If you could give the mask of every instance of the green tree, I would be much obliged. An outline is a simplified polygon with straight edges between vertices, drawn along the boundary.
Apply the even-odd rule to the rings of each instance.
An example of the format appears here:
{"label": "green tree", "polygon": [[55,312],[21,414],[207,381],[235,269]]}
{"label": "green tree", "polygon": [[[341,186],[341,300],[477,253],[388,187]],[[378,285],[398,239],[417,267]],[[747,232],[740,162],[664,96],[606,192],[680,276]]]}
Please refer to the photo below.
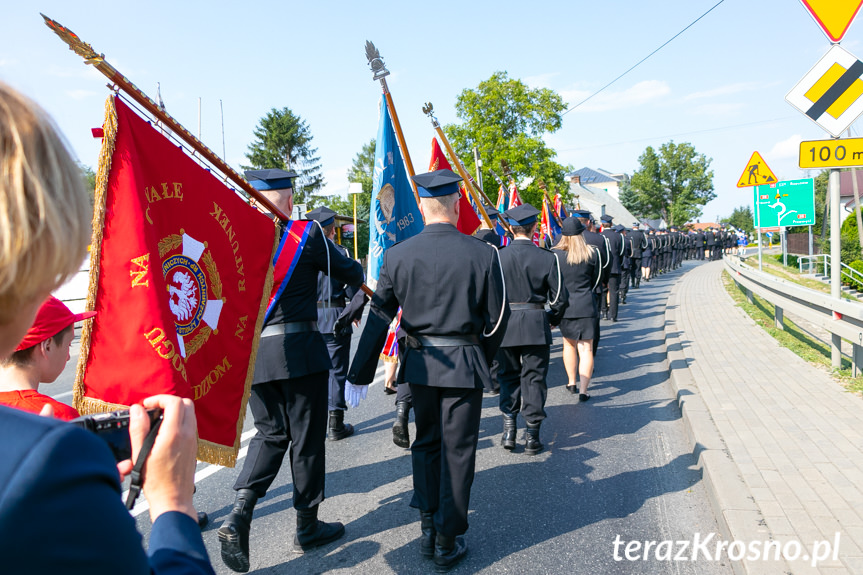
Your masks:
{"label": "green tree", "polygon": [[[366,222],[358,224],[357,235],[358,258],[365,258],[368,252],[370,211],[376,141],[373,137],[368,143],[364,144],[353,160],[352,165],[347,174],[349,182],[362,184],[363,193],[356,195],[357,215],[358,219]],[[327,198],[326,205],[338,213],[345,215],[353,215],[353,195],[347,197],[334,196]],[[353,257],[353,241],[344,243]]]}
{"label": "green tree", "polygon": [[242,169],[274,169],[293,170],[299,175],[295,180],[294,203],[306,203],[309,207],[313,207],[314,201],[311,196],[323,187],[324,181],[321,170],[320,158],[316,156],[318,150],[311,146],[313,136],[307,123],[286,107],[280,110],[273,108],[262,118],[254,131],[255,140],[249,145],[246,156],[250,163]]}
{"label": "green tree", "polygon": [[497,196],[497,184],[492,169],[502,178],[501,159],[506,161],[516,182],[531,181],[525,190],[519,190],[523,200],[537,207],[541,206],[542,193],[537,182],[542,179],[553,190],[557,185],[568,198],[568,187],[565,183],[565,174],[568,169],[555,161],[556,152],[544,143],[543,134],[556,132],[562,125],[562,112],[568,107],[561,97],[551,89],[532,89],[519,80],[509,78],[507,72],[495,72],[489,79],[480,83],[476,89],[465,89],[457,96],[456,113],[463,123],[444,126],[444,130],[454,149],[471,174],[475,174],[474,147],[478,149],[482,164],[482,177],[486,193],[493,203]]}
{"label": "green tree", "polygon": [[[859,240],[856,217],[856,213],[853,212],[846,217],[841,226],[840,231],[840,259],[842,263],[849,264],[853,261],[863,259],[861,256],[861,248]],[[826,246],[829,253],[829,237]]]}
{"label": "green tree", "polygon": [[735,227],[736,228],[751,233],[754,229],[754,222],[752,208],[749,206],[741,206],[736,208],[735,208],[730,216],[721,220],[721,223],[725,223]]}
{"label": "green tree", "polygon": [[86,183],[90,198],[91,204],[94,204],[96,183],[96,173],[90,166],[86,165],[79,161],[78,164]]}
{"label": "green tree", "polygon": [[649,145],[639,159],[640,169],[634,173],[630,181],[621,186],[620,201],[630,211],[643,217],[654,218],[662,217],[669,225],[682,225],[700,216],[704,205],[715,198],[713,183],[713,171],[708,168],[713,160],[697,153],[692,145],[684,142],[678,145],[671,141],[661,146],[658,153]]}

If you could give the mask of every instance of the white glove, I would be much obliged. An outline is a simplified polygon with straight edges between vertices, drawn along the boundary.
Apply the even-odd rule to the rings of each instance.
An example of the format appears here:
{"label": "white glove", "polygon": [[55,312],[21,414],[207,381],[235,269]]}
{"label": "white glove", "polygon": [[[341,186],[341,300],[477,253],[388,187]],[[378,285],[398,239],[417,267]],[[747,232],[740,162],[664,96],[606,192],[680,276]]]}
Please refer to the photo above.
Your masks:
{"label": "white glove", "polygon": [[358,406],[361,400],[366,398],[369,385],[355,385],[348,381],[345,382],[345,398],[347,405],[354,408]]}

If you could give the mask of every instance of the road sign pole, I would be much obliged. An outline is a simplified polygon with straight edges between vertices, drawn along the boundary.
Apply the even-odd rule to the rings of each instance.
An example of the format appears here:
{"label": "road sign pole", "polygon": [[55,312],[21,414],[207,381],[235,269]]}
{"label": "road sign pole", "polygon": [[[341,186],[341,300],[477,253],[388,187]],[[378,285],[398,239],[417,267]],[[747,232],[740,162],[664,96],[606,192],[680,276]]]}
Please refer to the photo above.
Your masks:
{"label": "road sign pole", "polygon": [[[836,299],[840,299],[841,287],[840,212],[840,169],[832,168],[829,175],[829,183],[831,219],[831,245],[830,254],[831,266],[830,270],[831,296]],[[834,334],[831,343],[831,364],[833,368],[841,368],[841,338]]]}
{"label": "road sign pole", "polygon": [[762,258],[762,247],[761,224],[761,216],[760,203],[758,191],[758,187],[756,185],[754,188],[754,194],[756,205],[757,222],[758,234],[757,238],[758,244],[758,257],[759,271],[763,271]]}

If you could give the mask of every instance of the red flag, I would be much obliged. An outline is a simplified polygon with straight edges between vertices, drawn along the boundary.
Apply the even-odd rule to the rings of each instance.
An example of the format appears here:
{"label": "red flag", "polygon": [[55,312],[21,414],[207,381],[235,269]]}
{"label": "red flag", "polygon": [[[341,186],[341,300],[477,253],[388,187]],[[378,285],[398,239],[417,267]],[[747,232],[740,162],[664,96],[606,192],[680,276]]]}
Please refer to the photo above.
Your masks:
{"label": "red flag", "polygon": [[547,200],[543,197],[543,204],[541,212],[540,222],[540,226],[541,232],[540,237],[541,243],[545,243],[546,238],[551,238],[551,228],[549,222],[549,208]]}
{"label": "red flag", "polygon": [[116,98],[109,98],[99,173],[88,307],[98,313],[83,335],[75,389],[75,406],[84,414],[123,408],[160,392],[195,400],[199,439],[198,460],[233,466],[238,452],[266,300],[272,285],[272,261],[277,233],[274,224]]}
{"label": "red flag", "polygon": [[[467,193],[464,182],[462,182],[460,196],[460,213],[457,228],[463,233],[467,235],[472,235],[480,226],[480,220],[467,197]],[[451,166],[440,147],[436,138],[433,137],[431,157],[429,165],[429,172],[441,169],[451,169]]]}
{"label": "red flag", "polygon": [[509,204],[507,209],[511,209],[522,204],[523,203],[520,198],[515,181],[510,179],[509,189],[510,197]]}

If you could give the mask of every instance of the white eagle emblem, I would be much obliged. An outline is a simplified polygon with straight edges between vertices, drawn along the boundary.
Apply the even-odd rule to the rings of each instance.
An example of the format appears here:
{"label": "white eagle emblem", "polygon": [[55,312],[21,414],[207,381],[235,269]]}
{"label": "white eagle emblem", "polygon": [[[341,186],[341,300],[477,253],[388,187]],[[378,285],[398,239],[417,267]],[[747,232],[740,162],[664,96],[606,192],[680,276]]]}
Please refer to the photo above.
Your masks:
{"label": "white eagle emblem", "polygon": [[179,284],[179,288],[175,285],[169,285],[169,306],[172,312],[181,322],[185,322],[191,318],[195,312],[198,302],[197,288],[196,283],[189,273],[182,271],[178,271],[173,274],[172,280],[175,284]]}

